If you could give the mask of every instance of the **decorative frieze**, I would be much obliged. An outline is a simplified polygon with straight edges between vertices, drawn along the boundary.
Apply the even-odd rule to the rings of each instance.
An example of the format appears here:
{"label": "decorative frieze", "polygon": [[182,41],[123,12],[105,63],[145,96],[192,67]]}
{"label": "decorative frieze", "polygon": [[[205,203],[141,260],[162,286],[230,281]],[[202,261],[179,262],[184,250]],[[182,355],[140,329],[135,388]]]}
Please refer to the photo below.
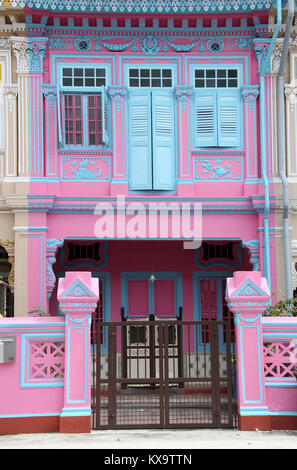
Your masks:
{"label": "decorative frieze", "polygon": [[206,159],[204,155],[203,157],[194,157],[194,181],[205,181],[209,182],[222,181],[242,181],[243,177],[243,161],[242,157],[238,156],[221,157],[217,156],[213,157],[209,155]]}
{"label": "decorative frieze", "polygon": [[102,156],[98,157],[92,157],[90,156],[86,157],[61,157],[61,181],[99,181],[103,182],[106,181],[110,181],[111,175],[110,176],[111,168],[111,161],[110,157],[106,157]]}
{"label": "decorative frieze", "polygon": [[[175,13],[199,13],[206,12],[210,13],[219,12],[227,12],[269,9],[273,3],[273,0],[232,0],[234,1],[226,0],[162,0],[111,0],[107,1],[103,0],[91,0],[87,2],[84,0],[66,0],[59,5],[59,10],[70,11],[85,11],[87,5],[91,11],[118,13]],[[26,4],[32,8],[40,8],[41,3],[40,0],[20,0],[19,3],[22,9]],[[47,0],[48,9],[57,10],[57,0]],[[15,5],[17,5],[16,0],[12,0]]]}

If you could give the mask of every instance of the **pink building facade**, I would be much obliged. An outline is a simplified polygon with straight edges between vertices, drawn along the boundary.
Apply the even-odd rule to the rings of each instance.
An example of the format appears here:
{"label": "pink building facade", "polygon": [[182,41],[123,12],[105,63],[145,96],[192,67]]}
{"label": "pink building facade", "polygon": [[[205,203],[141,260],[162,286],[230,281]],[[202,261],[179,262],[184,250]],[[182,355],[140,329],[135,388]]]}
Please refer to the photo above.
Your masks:
{"label": "pink building facade", "polygon": [[[98,322],[145,321],[151,316],[160,321],[182,319],[186,321],[231,320],[234,327],[232,310],[225,298],[227,277],[232,279],[234,272],[244,271],[267,280],[267,292],[276,291],[275,225],[272,174],[271,82],[270,59],[276,36],[268,31],[268,10],[272,4],[262,1],[230,2],[152,1],[127,1],[65,3],[65,9],[55,3],[25,6],[26,34],[28,39],[30,120],[28,130],[30,153],[30,184],[28,196],[28,227],[19,227],[28,239],[27,311],[38,309],[53,317],[61,316],[64,312],[58,292],[59,284],[69,272],[89,272],[99,287],[99,301],[93,316]],[[259,410],[244,408],[245,416],[259,415]],[[219,353],[226,351],[222,337],[219,342]],[[102,344],[108,350],[108,337],[103,337]]]}
{"label": "pink building facade", "polygon": [[[267,61],[270,40],[267,36],[267,10],[201,14],[186,9],[181,18],[174,9],[167,15],[165,7],[158,14],[141,9],[143,19],[131,7],[122,14],[119,6],[108,11],[75,14],[52,11],[29,10],[26,16],[30,65],[30,103],[33,117],[30,130],[31,166],[29,203],[28,310],[38,305],[43,310],[55,315],[57,307],[56,281],[67,269],[91,270],[97,278],[103,276],[110,292],[107,304],[116,303],[104,311],[105,318],[117,320],[128,286],[123,286],[123,273],[133,273],[141,280],[148,280],[151,274],[166,272],[180,279],[179,304],[185,299],[185,289],[193,293],[192,277],[223,278],[235,270],[260,270],[267,278],[271,289],[275,290],[275,273],[273,195],[269,179],[271,175],[270,84],[269,72],[264,74],[264,123],[260,115],[260,77]],[[183,242],[201,237],[205,244],[185,250]],[[183,313],[188,319],[199,315],[193,311],[192,300]],[[260,174],[264,157],[267,185],[267,189]],[[265,153],[261,147],[261,135],[265,135]],[[221,303],[222,289],[216,301]],[[266,224],[270,230],[266,238]]]}

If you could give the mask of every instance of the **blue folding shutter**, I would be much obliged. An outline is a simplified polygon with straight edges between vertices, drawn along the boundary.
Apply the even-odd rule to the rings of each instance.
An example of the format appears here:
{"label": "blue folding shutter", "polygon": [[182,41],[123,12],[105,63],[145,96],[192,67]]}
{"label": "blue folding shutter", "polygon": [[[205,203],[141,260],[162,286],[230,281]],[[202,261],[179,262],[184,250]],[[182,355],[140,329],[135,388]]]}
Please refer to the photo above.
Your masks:
{"label": "blue folding shutter", "polygon": [[129,119],[130,155],[130,166],[129,170],[130,176],[130,189],[137,190],[152,189],[152,162],[151,139],[151,101],[149,92],[141,91],[142,92],[131,92],[129,106]]}
{"label": "blue folding shutter", "polygon": [[217,96],[215,90],[200,90],[196,93],[194,98],[195,102],[194,110],[195,114],[195,128],[194,132],[195,138],[195,147],[212,147],[218,145],[217,138],[217,117],[216,108]]}
{"label": "blue folding shutter", "polygon": [[171,190],[175,188],[175,172],[174,143],[174,102],[172,92],[152,92],[152,121],[153,143],[153,190]]}
{"label": "blue folding shutter", "polygon": [[233,91],[226,90],[218,92],[218,145],[221,147],[240,147],[240,120],[239,97],[239,92],[235,90]]}
{"label": "blue folding shutter", "polygon": [[107,145],[108,145],[108,105],[107,92],[106,88],[103,86],[99,88],[101,89],[102,102],[102,133],[103,143]]}

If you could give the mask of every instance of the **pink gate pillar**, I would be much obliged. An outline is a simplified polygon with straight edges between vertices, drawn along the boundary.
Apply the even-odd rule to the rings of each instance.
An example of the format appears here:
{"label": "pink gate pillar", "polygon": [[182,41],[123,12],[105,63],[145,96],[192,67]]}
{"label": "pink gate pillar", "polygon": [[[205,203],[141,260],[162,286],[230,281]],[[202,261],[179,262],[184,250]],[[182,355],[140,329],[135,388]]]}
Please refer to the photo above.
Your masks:
{"label": "pink gate pillar", "polygon": [[270,293],[266,279],[262,277],[260,271],[246,272],[234,272],[234,277],[227,279],[226,299],[230,310],[235,314],[235,321],[236,355],[238,399],[239,419],[239,426],[241,430],[259,429],[266,430],[270,429],[270,418],[266,402],[264,379],[263,340],[261,315],[267,307],[270,297]]}
{"label": "pink gate pillar", "polygon": [[98,279],[92,278],[90,272],[65,272],[65,278],[59,279],[58,292],[58,298],[60,309],[65,316],[65,362],[64,405],[60,418],[60,425],[59,430],[64,433],[71,432],[91,432],[91,362],[90,339],[91,314],[95,311],[99,297],[99,290]]}

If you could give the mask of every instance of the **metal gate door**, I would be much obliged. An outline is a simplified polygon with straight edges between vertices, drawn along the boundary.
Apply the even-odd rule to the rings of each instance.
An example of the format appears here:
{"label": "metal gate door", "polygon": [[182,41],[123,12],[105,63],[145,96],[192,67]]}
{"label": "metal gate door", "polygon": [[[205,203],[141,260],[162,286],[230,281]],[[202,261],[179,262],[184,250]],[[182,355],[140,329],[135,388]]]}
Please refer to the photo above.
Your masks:
{"label": "metal gate door", "polygon": [[[237,417],[234,357],[234,345],[231,341],[231,321],[174,321],[126,321],[111,323],[104,322],[98,323],[93,347],[93,359],[92,420],[94,429],[163,428],[232,428],[237,426]],[[134,356],[129,356],[128,352],[132,334]]]}

